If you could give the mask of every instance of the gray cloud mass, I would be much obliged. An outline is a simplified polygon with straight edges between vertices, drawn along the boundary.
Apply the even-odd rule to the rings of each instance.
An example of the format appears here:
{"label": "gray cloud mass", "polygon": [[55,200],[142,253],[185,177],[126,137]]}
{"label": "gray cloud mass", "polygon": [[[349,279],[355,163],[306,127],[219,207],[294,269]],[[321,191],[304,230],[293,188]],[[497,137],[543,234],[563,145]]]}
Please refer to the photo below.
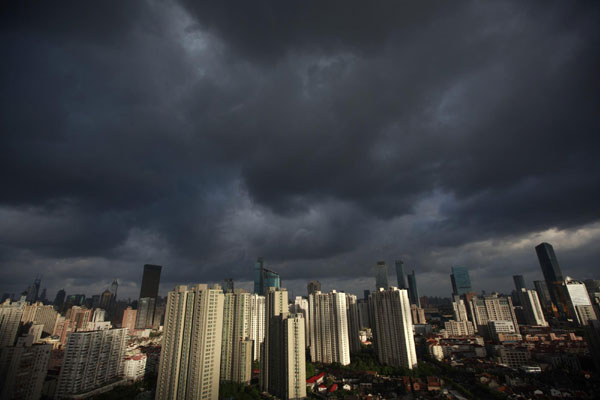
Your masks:
{"label": "gray cloud mass", "polygon": [[509,291],[512,273],[523,272],[527,280],[542,279],[532,247],[544,239],[554,244],[565,274],[582,278],[597,277],[600,206],[600,74],[600,8],[597,2],[376,2],[242,2],[148,1],[83,3],[71,0],[57,3],[9,2],[0,13],[0,39],[3,61],[0,65],[0,182],[0,292],[19,293],[40,273],[51,298],[57,289],[95,294],[119,277],[123,296],[137,297],[143,263],[164,264],[161,293],[178,283],[219,281],[228,276],[249,287],[253,260],[262,255],[272,269],[279,271],[285,284],[300,295],[308,280],[321,279],[326,287],[360,292],[374,285],[370,269],[377,260],[403,258],[416,272],[422,294],[449,295],[449,267],[458,264],[469,266],[476,289]]}

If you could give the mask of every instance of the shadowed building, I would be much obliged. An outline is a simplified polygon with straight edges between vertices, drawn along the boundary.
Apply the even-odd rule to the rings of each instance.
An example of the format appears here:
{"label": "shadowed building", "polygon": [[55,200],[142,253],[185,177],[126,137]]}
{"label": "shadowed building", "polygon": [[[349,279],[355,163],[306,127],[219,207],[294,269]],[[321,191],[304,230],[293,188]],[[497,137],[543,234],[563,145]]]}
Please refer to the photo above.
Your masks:
{"label": "shadowed building", "polygon": [[458,295],[460,296],[472,292],[471,282],[468,270],[466,267],[455,266],[451,268],[452,272],[451,277],[451,281],[454,295]]}
{"label": "shadowed building", "polygon": [[254,277],[254,293],[265,297],[268,292],[269,287],[280,288],[281,282],[279,274],[273,271],[264,268],[264,260],[260,256],[255,264]]}
{"label": "shadowed building", "polygon": [[405,277],[403,266],[403,261],[401,260],[396,260],[395,263],[396,272],[397,276],[398,287],[401,289],[406,289],[408,288]]}
{"label": "shadowed building", "polygon": [[408,293],[411,304],[414,304],[420,307],[420,301],[416,280],[416,275],[414,270],[413,269],[412,273],[407,275],[408,283]]}
{"label": "shadowed building", "polygon": [[567,301],[566,300],[563,285],[564,279],[552,245],[548,243],[544,242],[535,247],[536,252],[549,293],[551,301],[556,308],[559,316],[566,316],[569,314]]}
{"label": "shadowed building", "polygon": [[385,262],[386,261],[378,261],[375,268],[376,289],[381,289],[379,288],[387,289],[389,285],[388,282],[388,275],[387,266]]}

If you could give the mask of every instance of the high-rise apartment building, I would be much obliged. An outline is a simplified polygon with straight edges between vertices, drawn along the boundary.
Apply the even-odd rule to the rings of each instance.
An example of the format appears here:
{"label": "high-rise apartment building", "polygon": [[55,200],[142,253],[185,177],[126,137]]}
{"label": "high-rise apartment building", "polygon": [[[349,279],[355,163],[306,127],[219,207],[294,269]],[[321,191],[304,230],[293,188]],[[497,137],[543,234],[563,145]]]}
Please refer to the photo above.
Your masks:
{"label": "high-rise apartment building", "polygon": [[407,283],[406,282],[404,270],[403,265],[403,261],[401,260],[396,260],[395,263],[396,272],[397,276],[398,288],[403,289],[408,289]]}
{"label": "high-rise apartment building", "polygon": [[378,261],[375,267],[375,276],[376,284],[375,286],[377,290],[381,288],[386,289],[389,287],[388,278],[388,274],[387,265],[385,261]]}
{"label": "high-rise apartment building", "polygon": [[19,327],[23,313],[23,303],[17,302],[13,303],[8,299],[0,305],[0,348],[14,345],[15,343]]}
{"label": "high-rise apartment building", "polygon": [[34,344],[34,337],[30,335],[24,337],[20,337],[15,346],[5,347],[0,350],[0,398],[7,399],[37,400],[41,398],[43,385],[47,372],[50,356],[52,349],[52,345],[48,344]]}
{"label": "high-rise apartment building", "polygon": [[360,322],[359,307],[358,303],[357,296],[350,294],[346,294],[347,315],[348,327],[348,334],[350,346],[350,353],[356,353],[360,352],[361,348],[361,344],[360,340],[359,333],[361,327]]}
{"label": "high-rise apartment building", "polygon": [[414,269],[410,275],[409,273],[407,277],[408,283],[408,294],[411,304],[415,304],[418,307],[420,307],[420,299],[417,286],[416,277],[416,275]]}
{"label": "high-rise apartment building", "polygon": [[454,319],[459,322],[468,320],[468,316],[467,309],[465,303],[463,299],[461,299],[459,295],[454,295],[453,298],[453,303]]}
{"label": "high-rise apartment building", "polygon": [[113,382],[123,375],[123,364],[125,356],[127,336],[127,330],[122,328],[83,332],[73,332],[69,335],[59,376],[55,397],[59,399],[64,397],[76,395],[83,397],[89,392]]}
{"label": "high-rise apartment building", "polygon": [[335,290],[329,293],[316,292],[309,296],[310,318],[309,326],[311,331],[310,335],[310,351],[312,362],[331,363],[339,363],[342,365],[346,365],[350,364],[350,346],[348,334],[348,328],[346,298],[346,294],[337,292]]}
{"label": "high-rise apartment building", "polygon": [[253,343],[253,360],[255,361],[260,359],[260,350],[264,340],[265,330],[265,297],[257,294],[252,294],[250,298],[250,334],[249,338]]}
{"label": "high-rise apartment building", "polygon": [[278,343],[279,338],[275,335],[271,335],[271,332],[275,318],[276,317],[283,314],[285,317],[289,313],[288,300],[288,294],[287,289],[271,287],[265,297],[265,335],[263,345],[261,349],[261,360],[260,381],[262,390],[271,393],[270,386],[273,382],[272,375],[277,374],[280,367],[279,365],[273,365],[271,357],[277,352],[272,347]]}
{"label": "high-rise apartment building", "polygon": [[543,310],[536,291],[534,290],[529,290],[523,287],[518,293],[520,299],[520,303],[523,310],[523,315],[527,324],[535,326],[549,326],[544,317]]}
{"label": "high-rise apartment building", "polygon": [[413,327],[408,294],[406,290],[393,287],[387,290],[380,289],[369,296],[369,305],[373,321],[373,330],[376,353],[380,362],[388,365],[412,369],[417,364],[417,360],[413,332]]}
{"label": "high-rise apartment building", "polygon": [[474,335],[474,328],[472,322],[467,320],[459,321],[450,320],[444,323],[447,336],[452,337],[470,336]]}
{"label": "high-rise apartment building", "polygon": [[218,284],[211,288],[204,284],[198,284],[189,288],[183,285],[178,286],[168,294],[156,393],[156,400],[183,399],[218,400],[222,338],[224,302],[224,295]]}
{"label": "high-rise apartment building", "polygon": [[222,338],[220,376],[220,381],[226,381],[242,383],[249,383],[251,378],[252,356],[252,343],[249,339],[250,333],[250,294],[240,289],[235,289],[234,292],[224,294]]}
{"label": "high-rise apartment building", "polygon": [[411,304],[411,313],[413,324],[413,325],[422,324],[426,324],[427,322],[426,323],[425,313],[423,308],[419,307],[418,308],[416,304]]}
{"label": "high-rise apartment building", "polygon": [[44,332],[50,335],[54,332],[55,326],[60,315],[55,310],[53,306],[44,304],[40,302],[36,302],[32,304],[25,304],[23,307],[22,323],[28,323],[43,324],[43,332]]}
{"label": "high-rise apartment building", "polygon": [[309,302],[307,299],[300,296],[296,296],[294,303],[290,308],[290,312],[297,314],[302,314],[305,321],[305,343],[308,348],[310,343],[309,338]]}
{"label": "high-rise apartment building", "polygon": [[471,282],[468,269],[466,267],[456,266],[451,268],[452,272],[450,276],[453,290],[453,295],[458,295],[460,296],[472,292]]}
{"label": "high-rise apartment building", "polygon": [[318,281],[310,281],[307,286],[307,290],[308,294],[309,295],[317,291],[321,291],[321,283]]}

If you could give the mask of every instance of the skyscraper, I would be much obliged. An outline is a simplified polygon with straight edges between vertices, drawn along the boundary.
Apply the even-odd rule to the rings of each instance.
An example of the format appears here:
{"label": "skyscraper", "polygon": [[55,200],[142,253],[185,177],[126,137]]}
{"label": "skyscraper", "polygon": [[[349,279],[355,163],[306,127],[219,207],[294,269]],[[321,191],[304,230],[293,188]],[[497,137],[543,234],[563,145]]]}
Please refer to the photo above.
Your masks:
{"label": "skyscraper", "polygon": [[383,261],[378,261],[376,265],[375,270],[376,289],[381,289],[379,288],[387,289],[389,286],[388,281],[388,277],[387,264]]}
{"label": "skyscraper", "polygon": [[61,309],[65,301],[66,293],[64,289],[60,289],[57,293],[53,305],[54,303],[55,308],[57,311]]}
{"label": "skyscraper", "polygon": [[265,297],[257,294],[252,294],[250,298],[250,338],[253,342],[253,360],[260,360],[260,350],[264,340],[265,330]]}
{"label": "skyscraper", "polygon": [[593,308],[590,298],[584,283],[580,281],[577,281],[567,277],[564,283],[565,288],[568,295],[568,304],[571,314],[580,326],[588,325],[590,320],[596,320],[598,319]]}
{"label": "skyscraper", "polygon": [[386,290],[380,289],[369,296],[369,305],[374,323],[373,330],[376,353],[380,362],[388,365],[412,369],[417,363],[417,359],[413,333],[413,326],[408,293],[405,289],[391,288]]}
{"label": "skyscraper", "polygon": [[142,329],[151,328],[153,324],[154,315],[159,289],[162,266],[157,265],[145,264],[144,268],[141,287],[138,302],[138,307],[136,315],[136,329]]}
{"label": "skyscraper", "polygon": [[416,275],[414,269],[410,275],[409,273],[407,277],[408,281],[408,293],[411,304],[414,304],[420,307],[420,301],[416,280]]}
{"label": "skyscraper", "polygon": [[348,334],[350,346],[350,350],[352,353],[356,353],[360,352],[361,348],[361,344],[359,336],[359,332],[361,327],[358,301],[356,295],[346,294],[347,315],[348,325]]}
{"label": "skyscraper", "polygon": [[526,286],[524,278],[522,275],[514,275],[513,278],[517,292],[520,292],[522,288],[523,289],[526,289]]}
{"label": "skyscraper", "polygon": [[68,338],[56,391],[56,398],[61,398],[72,395],[82,395],[112,382],[123,374],[123,362],[126,349],[127,329],[108,329],[85,332],[71,332]]}
{"label": "skyscraper", "polygon": [[528,325],[539,326],[548,326],[543,314],[543,310],[536,291],[534,290],[527,290],[526,288],[522,288],[518,293],[525,320]]}
{"label": "skyscraper", "polygon": [[220,287],[216,284],[212,289],[205,284],[198,284],[189,288],[182,285],[169,292],[167,302],[156,393],[156,399],[166,400],[173,399],[218,399],[224,304],[224,296]]}
{"label": "skyscraper", "polygon": [[159,290],[160,278],[162,266],[157,265],[145,264],[144,268],[139,298],[157,298]]}
{"label": "skyscraper", "polygon": [[308,294],[309,295],[317,291],[321,291],[321,283],[318,281],[310,281],[307,286],[307,290]]}
{"label": "skyscraper", "polygon": [[397,278],[398,283],[398,287],[401,289],[408,289],[408,288],[405,277],[403,265],[403,261],[401,260],[396,260],[395,263]]}
{"label": "skyscraper", "polygon": [[310,347],[311,361],[315,362],[330,363],[339,363],[342,365],[346,365],[350,364],[350,346],[348,334],[346,295],[335,291],[328,293],[315,292],[309,296],[310,318],[309,326],[310,328]]}
{"label": "skyscraper", "polygon": [[261,351],[261,360],[260,381],[262,390],[271,393],[269,389],[272,382],[272,375],[277,374],[280,366],[272,364],[272,357],[276,352],[272,348],[279,340],[276,335],[271,335],[271,331],[276,317],[282,314],[286,317],[289,311],[288,304],[288,294],[287,289],[271,287],[265,297],[265,335],[263,345]]}
{"label": "skyscraper", "polygon": [[471,282],[468,270],[466,267],[455,266],[451,268],[452,270],[451,279],[453,291],[453,295],[463,295],[472,292]]}
{"label": "skyscraper", "polygon": [[535,247],[536,252],[544,277],[549,293],[552,302],[556,308],[559,317],[564,317],[570,314],[564,289],[564,279],[552,245],[548,243],[544,242]]}
{"label": "skyscraper", "polygon": [[552,300],[551,300],[548,288],[545,281],[541,280],[537,280],[533,282],[534,284],[535,289],[537,293],[542,306],[545,308],[551,307]]}
{"label": "skyscraper", "polygon": [[280,278],[279,274],[273,271],[264,268],[264,260],[260,256],[255,264],[254,277],[254,293],[264,296],[267,294],[269,287],[279,288],[281,284]]}
{"label": "skyscraper", "polygon": [[300,296],[296,296],[294,303],[290,308],[290,312],[297,314],[302,314],[305,321],[305,343],[308,348],[310,343],[309,336],[309,302],[307,299]]}
{"label": "skyscraper", "polygon": [[225,381],[243,383],[249,383],[251,378],[252,356],[252,343],[249,339],[250,333],[250,294],[240,289],[236,289],[235,292],[224,293],[224,305],[221,356],[220,377],[220,381]]}

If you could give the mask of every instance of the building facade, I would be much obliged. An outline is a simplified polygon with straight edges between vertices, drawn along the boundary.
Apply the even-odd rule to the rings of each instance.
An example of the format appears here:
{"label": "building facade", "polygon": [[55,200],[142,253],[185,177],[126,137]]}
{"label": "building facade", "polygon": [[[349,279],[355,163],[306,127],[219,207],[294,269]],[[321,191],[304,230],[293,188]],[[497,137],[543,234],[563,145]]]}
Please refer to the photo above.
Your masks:
{"label": "building facade", "polygon": [[346,297],[345,293],[340,293],[335,291],[328,293],[315,292],[309,296],[310,318],[309,326],[311,331],[310,336],[310,347],[311,361],[315,362],[330,363],[339,363],[342,365],[346,365],[350,364],[350,344],[348,334],[348,327]]}

